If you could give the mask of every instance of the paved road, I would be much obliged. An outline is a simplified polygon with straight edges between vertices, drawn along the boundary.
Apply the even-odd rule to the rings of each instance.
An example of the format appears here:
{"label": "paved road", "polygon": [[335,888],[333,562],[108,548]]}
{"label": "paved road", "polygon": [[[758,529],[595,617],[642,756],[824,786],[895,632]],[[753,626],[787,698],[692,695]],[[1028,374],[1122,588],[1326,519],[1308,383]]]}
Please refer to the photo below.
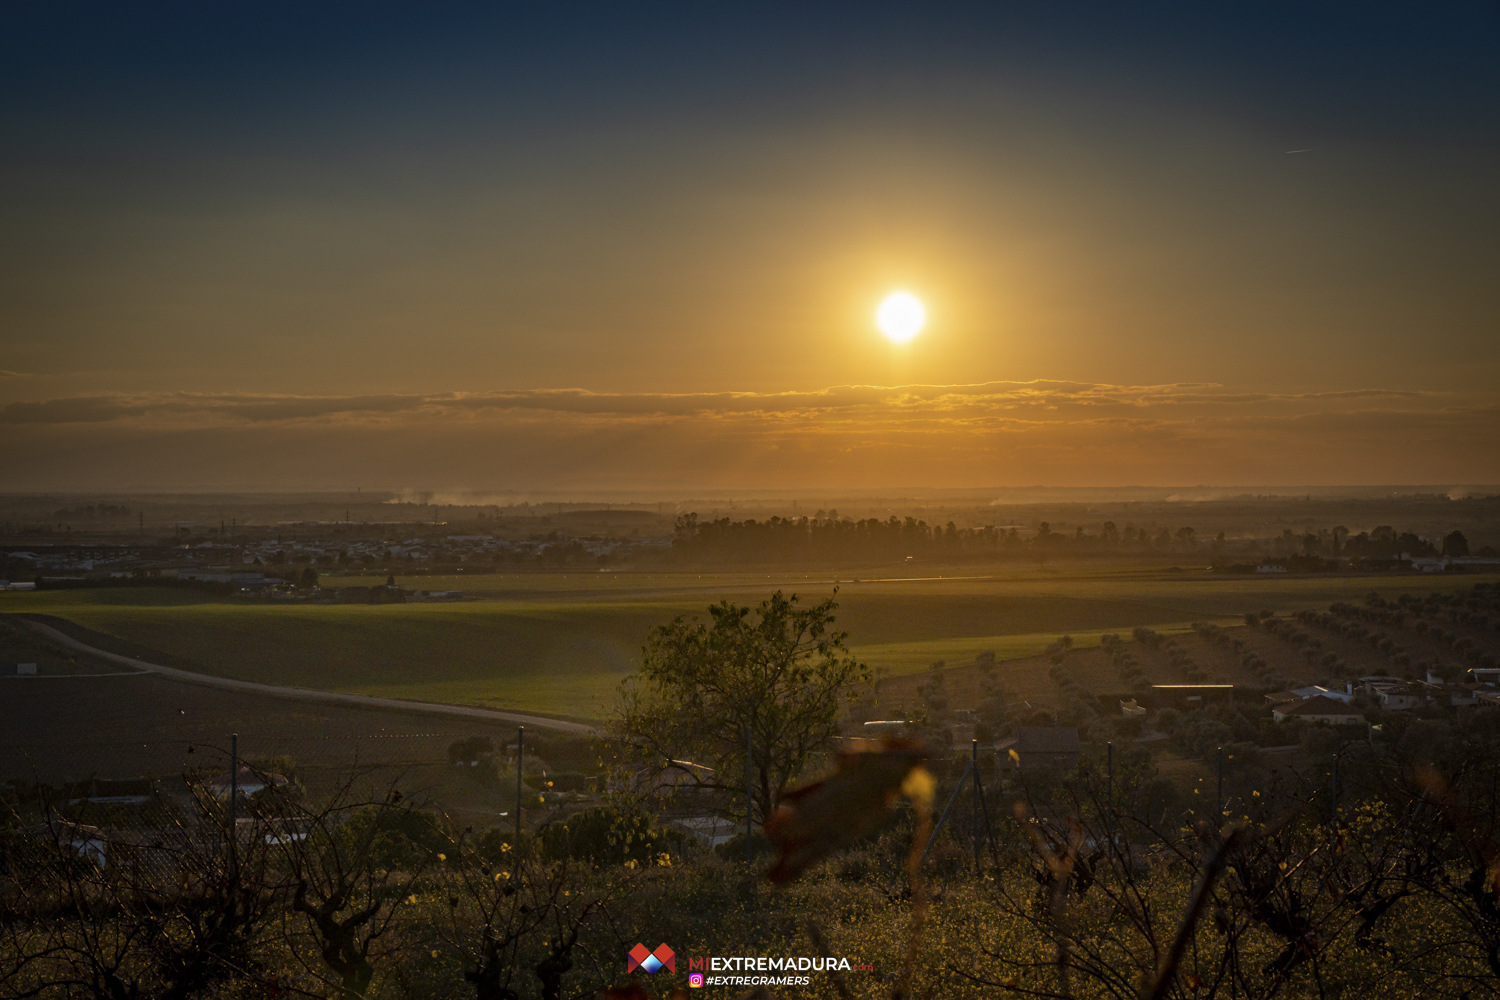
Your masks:
{"label": "paved road", "polygon": [[25,624],[34,631],[69,649],[116,664],[186,682],[224,689],[250,692],[298,700],[484,719],[578,734],[592,734],[596,730],[587,725],[543,717],[480,708],[285,687],[231,679],[153,664],[89,646],[44,623],[26,620]]}

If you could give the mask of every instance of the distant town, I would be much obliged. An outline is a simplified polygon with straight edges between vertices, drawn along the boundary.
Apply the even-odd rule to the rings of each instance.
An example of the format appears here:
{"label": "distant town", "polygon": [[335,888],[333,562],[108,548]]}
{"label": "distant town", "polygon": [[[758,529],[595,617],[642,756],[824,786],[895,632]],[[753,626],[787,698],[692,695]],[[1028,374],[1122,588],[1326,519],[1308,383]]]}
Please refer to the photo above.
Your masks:
{"label": "distant town", "polygon": [[[991,504],[878,501],[812,508],[795,500],[755,505],[659,503],[618,504],[433,504],[364,495],[306,499],[0,497],[0,586],[22,589],[174,582],[249,597],[298,600],[378,600],[455,599],[467,586],[412,587],[410,578],[558,570],[607,572],[707,566],[899,567],[902,571],[991,563],[1129,559],[1187,571],[1241,574],[1468,572],[1500,567],[1500,498],[1421,495],[1362,501],[1244,496],[1191,504],[1155,502]],[[358,578],[359,587],[320,585],[325,577]],[[211,518],[215,505],[227,516]]]}

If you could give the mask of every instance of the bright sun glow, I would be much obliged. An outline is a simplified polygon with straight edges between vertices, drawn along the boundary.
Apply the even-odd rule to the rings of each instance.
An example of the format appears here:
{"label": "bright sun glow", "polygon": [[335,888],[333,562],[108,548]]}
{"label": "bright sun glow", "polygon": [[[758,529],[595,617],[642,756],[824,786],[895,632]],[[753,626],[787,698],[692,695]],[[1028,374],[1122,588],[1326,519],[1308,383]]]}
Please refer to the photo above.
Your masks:
{"label": "bright sun glow", "polygon": [[891,294],[881,303],[876,312],[876,324],[889,340],[895,343],[907,343],[920,333],[926,323],[926,311],[922,303],[914,296],[902,290]]}

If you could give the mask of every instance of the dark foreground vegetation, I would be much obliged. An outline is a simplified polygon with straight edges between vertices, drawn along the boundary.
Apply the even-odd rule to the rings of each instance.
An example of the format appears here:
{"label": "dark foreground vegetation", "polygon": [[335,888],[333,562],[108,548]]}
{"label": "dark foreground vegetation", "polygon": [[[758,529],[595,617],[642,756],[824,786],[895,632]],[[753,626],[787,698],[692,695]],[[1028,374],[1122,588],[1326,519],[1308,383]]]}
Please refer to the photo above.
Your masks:
{"label": "dark foreground vegetation", "polygon": [[[0,995],[11,997],[377,996],[586,997],[615,986],[617,996],[664,996],[685,983],[687,955],[847,956],[852,972],[812,973],[808,987],[771,987],[771,995],[845,996],[1318,997],[1490,996],[1500,991],[1500,855],[1496,835],[1500,713],[1485,712],[1451,728],[1416,721],[1375,744],[1328,739],[1312,768],[1234,774],[1218,807],[1215,789],[1166,809],[1144,759],[1118,747],[1112,769],[1095,747],[1068,771],[988,777],[983,799],[966,792],[914,876],[907,869],[921,815],[904,803],[849,849],[835,850],[838,829],[860,822],[860,807],[809,819],[813,855],[831,858],[780,889],[764,879],[765,855],[747,865],[742,840],[713,853],[657,826],[625,798],[513,842],[505,832],[459,828],[397,795],[356,795],[354,782],[329,800],[310,802],[293,786],[272,786],[235,805],[201,787],[190,806],[158,800],[127,834],[103,817],[71,819],[65,803],[11,803],[0,865]],[[681,958],[676,974],[637,975],[642,993],[626,992],[625,955],[636,942],[668,942]],[[931,761],[941,805],[956,773],[941,757]]]}
{"label": "dark foreground vegetation", "polygon": [[[754,970],[766,983],[709,984],[720,996],[1209,998],[1487,997],[1500,990],[1500,708],[1477,705],[1379,713],[1380,727],[1246,721],[1290,746],[1238,738],[1245,705],[1159,711],[1153,739],[1135,718],[1096,712],[1064,683],[1074,665],[1062,643],[1052,653],[1062,716],[1080,712],[1081,750],[1032,758],[945,738],[940,714],[959,711],[930,679],[924,691],[923,744],[840,738],[867,675],[835,628],[833,600],[809,607],[778,594],[754,609],[721,603],[703,620],[681,619],[655,630],[610,734],[598,741],[597,795],[575,811],[466,823],[370,770],[313,790],[292,761],[271,759],[225,776],[196,772],[123,803],[12,784],[0,824],[0,997],[405,997],[688,997],[688,975],[703,958],[837,959],[832,970]],[[1396,628],[1398,615],[1441,624],[1490,600],[1487,587],[1450,604],[1373,603],[1327,622]],[[1102,652],[1125,681],[1156,651],[1150,634]],[[743,832],[747,805],[756,833],[700,842],[681,820],[699,816]],[[996,690],[975,706],[1006,727],[1032,710]],[[668,944],[676,969],[629,971],[629,952]],[[450,767],[500,749],[475,738],[449,747]],[[1166,744],[1193,758],[1196,777],[1167,774]],[[560,787],[561,774],[537,788],[537,803]],[[1225,645],[1205,628],[1204,649]]]}

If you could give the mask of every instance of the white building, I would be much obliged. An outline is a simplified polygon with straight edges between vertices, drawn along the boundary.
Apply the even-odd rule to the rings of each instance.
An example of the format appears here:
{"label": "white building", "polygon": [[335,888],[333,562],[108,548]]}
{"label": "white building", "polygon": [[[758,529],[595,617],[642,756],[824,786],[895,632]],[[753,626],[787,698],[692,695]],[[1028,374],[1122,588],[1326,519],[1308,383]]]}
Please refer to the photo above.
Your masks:
{"label": "white building", "polygon": [[1365,720],[1364,716],[1342,701],[1320,695],[1293,703],[1273,707],[1273,718],[1279,722],[1294,718],[1309,722],[1336,725],[1364,724]]}

